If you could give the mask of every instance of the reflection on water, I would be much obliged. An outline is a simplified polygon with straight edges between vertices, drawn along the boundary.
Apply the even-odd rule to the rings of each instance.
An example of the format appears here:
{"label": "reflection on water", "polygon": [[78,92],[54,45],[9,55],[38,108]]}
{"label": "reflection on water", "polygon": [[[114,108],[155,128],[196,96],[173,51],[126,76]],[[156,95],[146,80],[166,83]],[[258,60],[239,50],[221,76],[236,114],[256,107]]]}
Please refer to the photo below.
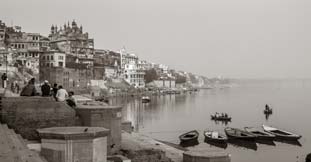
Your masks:
{"label": "reflection on water", "polygon": [[296,146],[302,147],[302,144],[297,140],[285,140],[276,138],[275,141],[282,143],[288,144]]}
{"label": "reflection on water", "polygon": [[255,141],[259,144],[262,144],[272,146],[276,146],[275,142],[272,140],[264,140],[258,139]]}
{"label": "reflection on water", "polygon": [[198,140],[192,140],[190,141],[186,141],[180,142],[180,146],[185,147],[190,147],[195,146],[199,144]]}
{"label": "reflection on water", "polygon": [[243,140],[235,139],[230,139],[229,138],[228,143],[234,146],[235,147],[246,149],[255,150],[255,151],[257,150],[257,146],[256,142]]}
{"label": "reflection on water", "polygon": [[269,117],[273,114],[271,113],[264,113],[265,115],[265,119],[268,120],[269,120]]}
{"label": "reflection on water", "polygon": [[215,142],[210,140],[206,140],[205,138],[204,142],[212,146],[214,146],[220,148],[226,149],[228,147],[228,143],[226,142]]}
{"label": "reflection on water", "polygon": [[[310,122],[311,102],[310,98],[311,94],[311,80],[306,80],[284,81],[278,80],[277,81],[253,82],[250,83],[246,82],[237,87],[222,89],[201,90],[200,92],[190,94],[159,96],[151,96],[151,102],[146,104],[141,103],[141,99],[131,97],[119,99],[115,99],[110,103],[123,105],[123,120],[128,120],[132,122],[135,130],[157,139],[174,143],[179,144],[178,136],[185,132],[192,130],[198,130],[200,133],[199,139],[200,147],[212,147],[204,142],[203,130],[209,129],[224,133],[223,130],[226,126],[232,127],[243,128],[246,126],[261,127],[262,124],[269,125],[302,135],[299,144],[295,143],[284,142],[265,143],[259,141],[257,145],[251,144],[242,144],[234,142],[227,145],[226,150],[232,154],[232,162],[249,162],[250,158],[252,162],[273,161],[277,161],[288,162],[297,161],[296,157],[305,157],[311,151],[311,135]],[[215,112],[224,112],[230,114],[232,121],[228,123],[216,122],[210,120],[210,115]],[[273,104],[273,115],[262,115],[265,103]]]}
{"label": "reflection on water", "polygon": [[230,123],[232,121],[223,121],[213,120],[216,125],[220,124],[221,125],[227,126],[229,122]]}

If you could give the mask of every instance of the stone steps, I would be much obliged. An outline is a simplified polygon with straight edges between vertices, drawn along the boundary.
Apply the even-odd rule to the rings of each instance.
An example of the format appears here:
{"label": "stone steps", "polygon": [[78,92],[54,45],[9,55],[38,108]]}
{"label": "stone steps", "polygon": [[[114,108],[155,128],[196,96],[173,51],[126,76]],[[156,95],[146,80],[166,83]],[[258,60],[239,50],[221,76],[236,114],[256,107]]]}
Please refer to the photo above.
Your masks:
{"label": "stone steps", "polygon": [[21,136],[16,134],[14,130],[7,128],[9,127],[5,124],[0,124],[0,141],[1,147],[0,152],[0,156],[2,155],[6,158],[3,161],[1,156],[0,158],[0,162],[46,162],[39,154],[35,152],[28,149],[25,142]]}

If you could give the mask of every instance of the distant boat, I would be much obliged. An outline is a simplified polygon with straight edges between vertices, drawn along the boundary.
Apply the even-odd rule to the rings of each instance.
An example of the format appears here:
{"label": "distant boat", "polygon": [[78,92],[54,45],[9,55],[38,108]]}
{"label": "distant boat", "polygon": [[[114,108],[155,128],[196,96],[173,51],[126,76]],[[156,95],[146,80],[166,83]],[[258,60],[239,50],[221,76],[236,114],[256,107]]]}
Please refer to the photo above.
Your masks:
{"label": "distant boat", "polygon": [[231,117],[227,116],[221,116],[211,115],[211,119],[213,120],[226,121],[231,121]]}
{"label": "distant boat", "polygon": [[149,96],[143,96],[142,98],[142,102],[145,103],[149,103],[151,100]]}
{"label": "distant boat", "polygon": [[272,108],[268,108],[270,109],[265,109],[264,112],[264,114],[272,114],[273,112]]}
{"label": "distant boat", "polygon": [[269,105],[265,105],[264,115],[265,114],[272,114],[273,113],[272,108],[271,109]]}
{"label": "distant boat", "polygon": [[273,140],[276,136],[270,133],[254,128],[250,127],[245,127],[244,129],[248,132],[256,136],[258,138],[256,139],[263,140]]}
{"label": "distant boat", "polygon": [[216,131],[204,131],[205,140],[208,141],[220,143],[226,143],[227,141],[227,137],[224,135],[223,135]]}
{"label": "distant boat", "polygon": [[268,126],[264,125],[262,126],[265,131],[272,134],[276,136],[276,138],[288,140],[297,140],[301,138],[303,136],[299,135],[286,131],[275,128]]}
{"label": "distant boat", "polygon": [[256,139],[256,136],[251,133],[248,132],[240,129],[227,127],[227,128],[224,129],[226,134],[228,138],[235,139],[248,140],[252,141]]}
{"label": "distant boat", "polygon": [[195,130],[188,132],[183,134],[179,136],[180,141],[182,142],[197,141],[199,134],[199,132]]}

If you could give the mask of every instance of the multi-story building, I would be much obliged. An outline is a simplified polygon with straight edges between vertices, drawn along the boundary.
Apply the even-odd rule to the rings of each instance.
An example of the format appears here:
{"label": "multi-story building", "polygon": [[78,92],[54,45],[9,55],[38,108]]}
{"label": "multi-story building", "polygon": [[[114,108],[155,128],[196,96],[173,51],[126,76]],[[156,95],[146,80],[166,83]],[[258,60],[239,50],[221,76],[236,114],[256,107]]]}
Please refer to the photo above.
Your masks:
{"label": "multi-story building", "polygon": [[12,55],[12,64],[16,66],[22,66],[24,67],[32,70],[32,72],[36,74],[39,73],[39,55],[40,55],[48,48],[49,44],[49,39],[37,33],[26,33],[21,31],[21,27],[17,26],[13,27],[9,27],[0,21],[0,46],[4,47],[9,50],[9,48]]}
{"label": "multi-story building", "polygon": [[51,28],[51,32],[49,36],[50,41],[50,45],[52,49],[58,50],[67,54],[74,55],[78,57],[92,58],[94,53],[94,40],[89,38],[89,36],[87,32],[83,33],[83,28],[82,26],[78,27],[77,23],[73,20],[70,27],[69,21],[68,24],[64,24],[63,28],[52,25]]}
{"label": "multi-story building", "polygon": [[145,82],[144,80],[145,72],[143,67],[139,60],[139,58],[134,54],[128,54],[124,47],[123,49],[120,50],[121,62],[121,75],[127,83],[138,88],[146,87],[145,86]]}
{"label": "multi-story building", "polygon": [[63,28],[52,25],[51,32],[49,36],[50,42],[50,50],[44,53],[40,59],[43,62],[40,65],[40,81],[47,80],[52,83],[56,83],[63,86],[68,89],[73,90],[86,90],[89,86],[91,80],[95,78],[94,76],[95,72],[94,63],[94,49],[93,45],[94,43],[93,39],[89,39],[88,33],[84,33],[81,25],[79,28],[74,20],[70,25],[69,23],[64,25]]}
{"label": "multi-story building", "polygon": [[63,53],[57,51],[49,50],[51,51],[47,51],[40,56],[40,67],[66,67],[66,55],[67,54]]}

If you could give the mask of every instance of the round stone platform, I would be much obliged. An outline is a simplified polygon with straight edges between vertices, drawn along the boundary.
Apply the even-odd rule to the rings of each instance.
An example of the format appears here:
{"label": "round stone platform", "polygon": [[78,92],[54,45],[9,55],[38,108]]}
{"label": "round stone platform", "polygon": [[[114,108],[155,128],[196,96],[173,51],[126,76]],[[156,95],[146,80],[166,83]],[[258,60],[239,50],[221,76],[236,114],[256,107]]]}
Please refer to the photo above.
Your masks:
{"label": "round stone platform", "polygon": [[39,129],[37,130],[39,133],[41,138],[44,139],[62,139],[66,140],[83,139],[89,139],[101,137],[105,137],[109,134],[109,130],[102,127],[52,127],[50,128]]}

